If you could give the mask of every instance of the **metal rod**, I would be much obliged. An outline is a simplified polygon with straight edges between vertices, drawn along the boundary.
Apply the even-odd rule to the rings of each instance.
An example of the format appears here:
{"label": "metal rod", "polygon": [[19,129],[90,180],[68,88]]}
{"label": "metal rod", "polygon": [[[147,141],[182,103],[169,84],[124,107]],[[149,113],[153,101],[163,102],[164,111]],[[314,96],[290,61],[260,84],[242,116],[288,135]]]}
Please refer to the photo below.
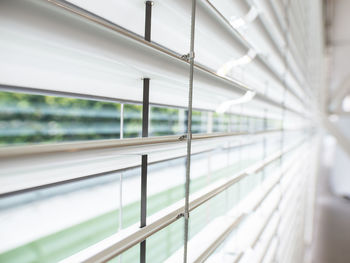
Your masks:
{"label": "metal rod", "polygon": [[[147,214],[147,185],[148,163],[148,155],[142,155],[141,164],[141,186],[140,221],[140,226],[141,228],[146,226]],[[143,78],[143,85],[142,124],[142,137],[149,137],[149,113],[150,109],[149,102],[149,94],[150,78]],[[151,21],[152,9],[153,1],[145,1],[145,32],[144,39],[149,42],[151,41]],[[146,240],[143,240],[140,244],[140,263],[146,263]]]}
{"label": "metal rod", "polygon": [[[141,210],[140,215],[140,227],[142,228],[146,226],[147,210],[147,171],[148,159],[148,155],[142,155],[141,174],[141,202],[140,206]],[[140,261],[141,263],[145,263],[146,261],[146,240],[145,240],[140,243]]]}
{"label": "metal rod", "polygon": [[152,9],[153,1],[146,1],[145,4],[146,4],[145,17],[145,34],[144,38],[145,40],[150,42],[151,40],[151,19]]}
{"label": "metal rod", "polygon": [[143,81],[143,95],[142,114],[142,136],[143,138],[148,137],[149,129],[149,95],[150,79],[148,78],[144,78]]}
{"label": "metal rod", "polygon": [[190,65],[189,84],[188,112],[187,125],[187,146],[186,169],[185,195],[184,220],[184,247],[183,262],[186,263],[187,261],[188,232],[189,220],[189,205],[190,177],[191,155],[192,126],[192,112],[193,88],[194,66],[194,52],[195,30],[195,24],[196,4],[196,0],[192,0],[191,24],[190,47],[190,52],[188,55]]}

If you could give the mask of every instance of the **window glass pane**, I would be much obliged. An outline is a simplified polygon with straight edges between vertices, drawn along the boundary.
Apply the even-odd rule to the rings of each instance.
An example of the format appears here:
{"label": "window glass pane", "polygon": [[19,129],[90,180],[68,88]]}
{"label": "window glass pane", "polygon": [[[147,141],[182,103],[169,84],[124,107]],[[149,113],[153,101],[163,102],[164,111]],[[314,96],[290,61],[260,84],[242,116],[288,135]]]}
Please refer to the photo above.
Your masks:
{"label": "window glass pane", "polygon": [[142,107],[141,105],[131,104],[124,104],[124,123],[123,136],[124,138],[128,138],[141,137],[142,135]]}
{"label": "window glass pane", "polygon": [[[193,112],[192,110],[192,133],[206,133],[207,131],[208,116],[208,112],[194,110]],[[187,111],[186,113],[186,119],[187,117]],[[187,121],[186,123],[186,128],[187,126]]]}
{"label": "window glass pane", "polygon": [[56,262],[98,242],[103,239],[116,233],[121,229],[139,222],[140,212],[140,169],[135,169],[119,173],[115,173],[72,183],[40,190],[0,199],[0,232],[7,237],[6,243],[0,243],[0,262]]}
{"label": "window glass pane", "polygon": [[[183,247],[184,239],[184,220],[185,219],[181,218],[176,221],[153,235],[146,240],[146,262],[159,263],[163,262],[179,249]],[[182,262],[182,258],[183,254],[181,252],[181,259],[177,262]]]}
{"label": "window glass pane", "polygon": [[85,140],[90,140],[119,138],[120,134],[120,104],[116,103],[63,97],[48,96],[5,92],[0,92],[0,145],[34,143],[55,142]]}
{"label": "window glass pane", "polygon": [[[146,262],[159,263],[164,262],[183,246],[184,238],[184,219],[180,218],[171,224],[147,238],[146,241]],[[120,255],[108,261],[108,263],[140,263],[140,244],[137,244]],[[183,254],[181,253],[179,260],[174,262],[182,262]]]}
{"label": "window glass pane", "polygon": [[117,232],[120,226],[120,192],[120,174],[115,174],[45,189],[1,199],[0,204],[0,232],[7,237],[6,243],[2,243],[0,249],[0,262],[55,262],[73,254],[99,241],[108,236]]}
{"label": "window glass pane", "polygon": [[248,145],[240,147],[242,148],[235,147],[213,151],[196,155],[192,155],[191,160],[191,185],[190,183],[191,194],[216,181],[227,177],[231,178],[240,171],[248,166],[253,163],[260,158],[259,152],[255,151],[254,145]]}
{"label": "window glass pane", "polygon": [[243,132],[248,131],[249,127],[249,120],[247,116],[241,115],[239,118],[240,127],[240,131]]}
{"label": "window glass pane", "polygon": [[139,263],[140,261],[140,244],[137,244],[132,247],[124,252],[120,255],[111,259],[112,260],[106,261],[109,263]]}
{"label": "window glass pane", "polygon": [[239,117],[240,119],[239,115],[231,114],[230,116],[229,114],[229,119],[230,123],[229,124],[229,128],[231,132],[239,132]]}
{"label": "window glass pane", "polygon": [[174,109],[176,108],[158,107],[150,107],[150,136],[158,136],[167,135],[180,134],[184,132],[184,122],[185,114],[184,110]]}
{"label": "window glass pane", "polygon": [[214,113],[213,117],[214,121],[213,126],[213,131],[216,132],[227,132],[229,128],[230,124],[230,115],[226,114],[222,114]]}
{"label": "window glass pane", "polygon": [[140,217],[141,183],[141,168],[135,168],[137,169],[132,169],[122,172],[121,173],[122,177],[121,194],[122,192],[121,199],[121,207],[122,205],[121,215],[122,221],[121,228],[126,228],[140,221]]}
{"label": "window glass pane", "polygon": [[[230,210],[244,197],[240,189],[240,182],[222,192],[217,195],[208,201],[191,212],[190,217],[189,229],[190,233],[190,238],[195,237],[202,229],[205,233],[205,227],[214,220],[218,217],[224,214]],[[213,234],[208,232],[206,236],[210,241],[210,235]]]}
{"label": "window glass pane", "polygon": [[282,121],[280,120],[272,119],[268,119],[267,121],[267,125],[268,129],[281,129],[282,125],[281,127]]}
{"label": "window glass pane", "polygon": [[185,157],[181,157],[173,160],[148,165],[147,192],[147,215],[149,216],[163,209],[184,198],[185,182]]}

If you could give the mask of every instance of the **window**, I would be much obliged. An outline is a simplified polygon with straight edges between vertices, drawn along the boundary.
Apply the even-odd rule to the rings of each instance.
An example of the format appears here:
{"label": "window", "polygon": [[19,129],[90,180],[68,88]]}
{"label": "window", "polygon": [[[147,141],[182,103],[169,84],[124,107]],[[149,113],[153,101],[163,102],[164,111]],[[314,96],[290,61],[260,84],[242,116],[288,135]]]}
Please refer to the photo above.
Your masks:
{"label": "window", "polygon": [[[257,1],[197,1],[194,37],[194,59],[189,51],[191,20],[191,1],[136,1],[71,1],[5,0],[0,5],[0,103],[0,262],[80,262],[86,260],[98,262],[182,262],[185,248],[188,262],[267,262],[271,257],[279,258],[290,250],[290,262],[302,262],[295,248],[302,242],[306,207],[312,207],[309,188],[314,187],[316,155],[318,148],[318,135],[312,106],[316,101],[313,90],[317,85],[310,76],[319,76],[322,72],[314,66],[307,70],[303,66],[311,57],[316,65],[322,54],[322,48],[315,43],[322,37],[321,24],[312,32],[307,32],[310,38],[302,38],[299,32],[309,31],[294,19],[297,12],[305,23],[315,20],[321,13],[319,3]],[[193,58],[193,89],[192,108],[188,106],[190,62]],[[309,55],[303,52],[305,46],[316,47]],[[187,140],[191,141],[191,154],[187,153]],[[284,246],[277,244],[279,239],[287,240]],[[191,135],[186,131],[191,120]]]}

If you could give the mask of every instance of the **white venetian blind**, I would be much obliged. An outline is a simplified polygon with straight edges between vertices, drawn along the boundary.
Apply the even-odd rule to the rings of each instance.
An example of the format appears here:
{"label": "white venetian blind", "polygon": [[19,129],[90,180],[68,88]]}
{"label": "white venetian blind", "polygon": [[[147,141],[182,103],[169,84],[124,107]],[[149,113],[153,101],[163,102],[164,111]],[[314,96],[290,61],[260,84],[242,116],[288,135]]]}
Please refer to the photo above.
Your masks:
{"label": "white venetian blind", "polygon": [[[322,60],[321,2],[317,0],[308,1],[236,0],[195,0],[194,63],[191,154],[186,160],[189,88],[192,0],[152,0],[150,20],[151,41],[144,40],[146,3],[142,0],[103,0],[99,1],[63,0],[7,0],[0,2],[0,97],[3,101],[0,108],[3,119],[0,123],[0,227],[9,242],[0,242],[0,261],[9,262],[55,262],[182,262],[184,255],[188,262],[276,262],[302,262],[305,230],[310,228],[313,201],[318,145],[316,98],[317,84],[312,81],[323,72],[315,65]],[[187,159],[191,160],[190,181],[185,180]],[[149,81],[149,106],[145,95],[145,79]],[[185,212],[185,198],[189,199],[189,219]],[[184,191],[187,182],[190,186],[189,194]],[[182,238],[189,230],[188,240]]]}

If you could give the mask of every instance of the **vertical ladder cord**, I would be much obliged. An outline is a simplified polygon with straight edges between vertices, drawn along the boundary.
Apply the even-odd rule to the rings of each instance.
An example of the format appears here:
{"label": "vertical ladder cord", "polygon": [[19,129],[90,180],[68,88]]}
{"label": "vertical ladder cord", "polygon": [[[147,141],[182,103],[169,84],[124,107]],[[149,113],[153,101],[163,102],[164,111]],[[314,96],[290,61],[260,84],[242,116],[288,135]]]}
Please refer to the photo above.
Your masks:
{"label": "vertical ladder cord", "polygon": [[192,131],[191,127],[192,123],[192,112],[193,90],[193,86],[194,64],[194,49],[195,27],[196,0],[192,0],[191,23],[190,48],[190,52],[188,56],[190,65],[189,85],[188,108],[187,136],[187,146],[186,167],[186,171],[185,194],[184,225],[184,249],[183,262],[187,263],[187,250],[188,236],[189,214],[189,201],[190,173],[191,149]]}

